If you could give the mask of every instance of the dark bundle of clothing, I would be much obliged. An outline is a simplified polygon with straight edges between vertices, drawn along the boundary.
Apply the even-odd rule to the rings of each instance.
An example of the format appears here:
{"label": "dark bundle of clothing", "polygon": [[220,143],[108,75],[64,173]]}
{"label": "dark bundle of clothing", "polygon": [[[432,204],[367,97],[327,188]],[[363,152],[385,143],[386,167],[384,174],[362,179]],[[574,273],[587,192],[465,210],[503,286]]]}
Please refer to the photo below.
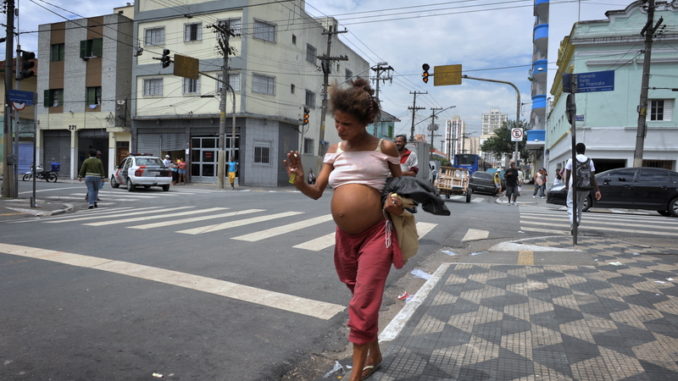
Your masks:
{"label": "dark bundle of clothing", "polygon": [[392,193],[396,193],[401,196],[409,198],[420,204],[425,211],[436,215],[450,215],[451,213],[446,206],[444,201],[438,196],[434,188],[429,184],[414,177],[407,176],[389,178],[386,183],[382,192],[382,201],[385,201],[388,196]]}

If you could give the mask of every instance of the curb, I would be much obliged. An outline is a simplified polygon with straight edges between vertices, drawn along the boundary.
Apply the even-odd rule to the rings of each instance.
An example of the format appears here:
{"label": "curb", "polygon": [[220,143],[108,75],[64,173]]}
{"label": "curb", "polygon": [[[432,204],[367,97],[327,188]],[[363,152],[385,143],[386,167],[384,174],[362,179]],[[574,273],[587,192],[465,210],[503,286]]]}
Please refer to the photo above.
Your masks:
{"label": "curb", "polygon": [[8,209],[16,211],[21,213],[30,215],[38,217],[49,216],[67,213],[72,211],[75,207],[71,204],[62,204],[63,208],[49,211],[38,210],[34,209],[17,208],[11,207],[5,207]]}

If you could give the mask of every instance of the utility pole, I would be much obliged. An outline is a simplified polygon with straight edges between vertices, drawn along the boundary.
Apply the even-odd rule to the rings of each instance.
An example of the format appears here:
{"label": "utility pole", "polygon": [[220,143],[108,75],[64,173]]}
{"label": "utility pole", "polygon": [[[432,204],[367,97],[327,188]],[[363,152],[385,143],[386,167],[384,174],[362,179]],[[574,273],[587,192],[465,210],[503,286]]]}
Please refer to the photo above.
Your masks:
{"label": "utility pole", "polygon": [[431,119],[431,123],[429,129],[431,132],[431,150],[435,149],[434,148],[434,135],[436,129],[437,131],[437,126],[435,125],[435,121],[436,117],[435,112],[443,109],[440,107],[431,107],[430,109],[432,112]]}
{"label": "utility pole", "polygon": [[15,173],[17,161],[13,151],[12,140],[13,133],[10,115],[11,115],[11,103],[9,100],[9,92],[13,87],[13,79],[12,60],[14,56],[13,46],[14,38],[14,23],[15,5],[14,0],[6,0],[6,12],[7,16],[6,27],[6,32],[5,71],[4,83],[5,87],[5,98],[4,121],[3,129],[4,135],[4,148],[5,156],[2,165],[3,172],[2,197],[13,198],[17,198],[17,190],[15,186]]}
{"label": "utility pole", "polygon": [[[376,76],[375,80],[376,84],[376,98],[379,105],[379,113],[376,118],[374,128],[374,133],[376,137],[377,131],[377,124],[381,122],[381,103],[379,95],[380,89],[380,79],[384,81],[389,80],[392,82],[392,77],[389,73],[394,69],[386,62],[381,62],[371,68],[371,70],[376,72]],[[387,75],[383,78],[380,77],[383,72],[387,72]]]}
{"label": "utility pole", "polygon": [[637,132],[633,165],[635,167],[642,167],[644,146],[644,141],[647,134],[646,122],[649,84],[652,48],[654,35],[664,19],[660,18],[654,26],[654,22],[655,0],[648,0],[647,21],[640,34],[645,37],[644,50],[644,56],[641,87],[640,100],[638,108],[638,113]]}
{"label": "utility pole", "polygon": [[322,157],[325,153],[326,144],[323,144],[324,140],[326,127],[325,125],[327,108],[327,104],[329,80],[329,75],[331,71],[331,65],[333,61],[348,61],[348,57],[346,55],[331,57],[331,41],[334,34],[347,33],[347,30],[339,31],[335,31],[332,25],[330,25],[327,31],[322,32],[323,35],[327,35],[327,40],[326,55],[316,57],[321,60],[321,66],[323,73],[322,105],[319,136],[318,155]]}
{"label": "utility pole", "polygon": [[[226,144],[225,134],[226,124],[226,103],[227,89],[230,88],[228,58],[231,52],[230,41],[230,37],[235,36],[231,29],[229,21],[222,21],[212,25],[218,34],[218,42],[220,50],[223,56],[222,77],[223,81],[221,90],[220,109],[219,140],[219,148],[217,158],[217,183],[219,189],[225,189],[225,160],[226,154],[225,150]],[[232,136],[230,156],[229,161],[235,160],[234,156],[235,142],[235,120],[232,129]],[[235,106],[233,112],[233,118],[235,119]],[[234,99],[235,101],[235,94],[233,94]]]}
{"label": "utility pole", "polygon": [[415,91],[409,93],[414,95],[413,100],[413,106],[407,108],[412,111],[412,121],[410,138],[410,142],[414,142],[415,121],[415,116],[416,110],[422,110],[426,108],[422,107],[417,107],[416,104],[416,97],[419,93],[420,95],[427,94],[428,94],[428,92],[419,92]]}

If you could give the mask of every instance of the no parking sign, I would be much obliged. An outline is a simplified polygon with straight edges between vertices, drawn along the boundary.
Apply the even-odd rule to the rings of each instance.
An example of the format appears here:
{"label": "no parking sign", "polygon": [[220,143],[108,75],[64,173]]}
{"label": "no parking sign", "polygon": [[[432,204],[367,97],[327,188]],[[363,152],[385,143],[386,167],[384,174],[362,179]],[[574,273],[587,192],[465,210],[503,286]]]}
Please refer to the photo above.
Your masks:
{"label": "no parking sign", "polygon": [[518,142],[523,140],[524,135],[523,128],[512,128],[511,131],[511,141],[514,142]]}

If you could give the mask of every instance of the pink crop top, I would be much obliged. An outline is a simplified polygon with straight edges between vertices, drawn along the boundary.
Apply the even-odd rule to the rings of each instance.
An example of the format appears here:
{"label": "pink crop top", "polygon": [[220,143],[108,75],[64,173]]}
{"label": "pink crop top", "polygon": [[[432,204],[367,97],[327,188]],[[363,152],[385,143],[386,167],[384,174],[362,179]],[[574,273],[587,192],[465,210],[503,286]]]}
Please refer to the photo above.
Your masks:
{"label": "pink crop top", "polygon": [[329,176],[329,185],[335,189],[346,184],[363,184],[382,191],[387,178],[390,176],[390,169],[388,163],[399,165],[400,159],[386,154],[381,151],[382,140],[380,140],[375,150],[371,151],[343,151],[339,142],[336,153],[328,153],[324,156],[323,163],[330,164],[334,168]]}

